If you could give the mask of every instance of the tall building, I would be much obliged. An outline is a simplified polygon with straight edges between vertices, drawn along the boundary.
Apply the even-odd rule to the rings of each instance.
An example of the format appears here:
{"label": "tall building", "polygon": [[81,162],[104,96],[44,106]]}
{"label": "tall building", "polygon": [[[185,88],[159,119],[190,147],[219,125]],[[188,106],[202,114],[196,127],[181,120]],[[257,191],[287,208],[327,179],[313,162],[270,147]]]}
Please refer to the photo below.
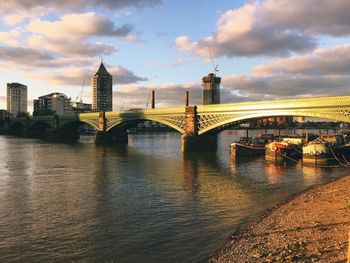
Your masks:
{"label": "tall building", "polygon": [[112,76],[106,69],[102,61],[98,70],[94,75],[92,81],[93,99],[92,106],[92,110],[95,111],[112,111]]}
{"label": "tall building", "polygon": [[69,98],[64,94],[63,93],[55,92],[56,93],[51,93],[40,97],[36,100],[34,100],[34,104],[33,102],[34,108],[33,115],[51,115],[55,114],[59,115],[59,116],[72,114],[71,99]]}
{"label": "tall building", "polygon": [[7,109],[11,115],[15,117],[20,113],[27,113],[27,86],[24,85],[19,83],[7,83]]}
{"label": "tall building", "polygon": [[220,77],[216,77],[214,73],[211,73],[206,76],[202,78],[203,95],[202,97],[203,101],[203,105],[216,104],[220,104],[220,87],[221,79]]}

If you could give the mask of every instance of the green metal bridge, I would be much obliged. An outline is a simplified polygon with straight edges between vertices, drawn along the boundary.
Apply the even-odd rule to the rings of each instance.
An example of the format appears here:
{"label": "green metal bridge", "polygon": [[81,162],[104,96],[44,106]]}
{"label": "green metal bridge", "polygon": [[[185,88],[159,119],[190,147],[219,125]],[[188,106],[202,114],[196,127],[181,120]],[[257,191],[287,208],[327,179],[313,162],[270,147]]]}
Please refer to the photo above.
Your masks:
{"label": "green metal bridge", "polygon": [[[53,130],[62,132],[67,131],[76,131],[78,127],[86,123],[97,129],[99,133],[107,135],[110,134],[117,134],[138,123],[145,120],[150,120],[158,122],[168,126],[176,130],[184,136],[191,137],[201,137],[204,135],[215,134],[224,129],[237,122],[256,118],[276,116],[297,116],[319,118],[345,122],[350,122],[350,96],[334,96],[332,97],[324,97],[306,98],[286,100],[264,101],[209,105],[187,106],[182,106],[167,108],[143,109],[109,112],[82,113],[78,115],[56,116],[38,116],[30,118],[15,119],[12,121],[10,129],[44,130]],[[119,137],[114,135],[105,137],[112,138]]]}

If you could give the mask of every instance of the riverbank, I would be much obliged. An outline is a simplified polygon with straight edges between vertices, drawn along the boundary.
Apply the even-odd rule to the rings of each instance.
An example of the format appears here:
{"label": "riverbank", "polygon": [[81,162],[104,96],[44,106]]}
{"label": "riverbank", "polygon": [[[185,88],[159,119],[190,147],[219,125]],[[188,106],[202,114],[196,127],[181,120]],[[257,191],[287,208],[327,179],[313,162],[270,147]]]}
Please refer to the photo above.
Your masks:
{"label": "riverbank", "polygon": [[287,202],[272,209],[262,216],[253,221],[231,236],[231,240],[208,261],[213,262],[328,262],[346,262],[348,250],[348,236],[350,229],[350,175],[330,183],[312,188],[300,194],[289,199]]}

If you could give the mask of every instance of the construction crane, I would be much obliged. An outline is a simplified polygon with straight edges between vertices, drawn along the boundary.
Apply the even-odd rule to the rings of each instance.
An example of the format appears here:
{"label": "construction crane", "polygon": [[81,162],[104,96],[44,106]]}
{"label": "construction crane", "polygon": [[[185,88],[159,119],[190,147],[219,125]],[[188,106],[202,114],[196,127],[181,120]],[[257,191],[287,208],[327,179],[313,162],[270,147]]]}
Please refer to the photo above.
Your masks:
{"label": "construction crane", "polygon": [[213,67],[214,74],[216,77],[216,73],[220,70],[218,68],[218,64],[215,65],[211,50],[209,43],[207,41],[207,45],[209,52]]}
{"label": "construction crane", "polygon": [[74,102],[75,104],[80,96],[80,103],[82,103],[82,97],[85,81],[84,79],[81,90],[77,97],[75,98]]}

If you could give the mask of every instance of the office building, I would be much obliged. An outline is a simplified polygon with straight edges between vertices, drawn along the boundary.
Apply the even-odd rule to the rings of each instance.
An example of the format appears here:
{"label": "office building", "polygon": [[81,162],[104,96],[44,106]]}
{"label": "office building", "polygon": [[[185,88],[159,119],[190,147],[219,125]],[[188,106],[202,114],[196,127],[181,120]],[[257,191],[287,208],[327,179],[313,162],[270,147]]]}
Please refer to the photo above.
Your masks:
{"label": "office building", "polygon": [[113,95],[112,92],[112,76],[106,69],[102,61],[98,70],[94,75],[92,81],[92,89],[93,95],[92,110],[95,111],[112,111],[112,99]]}
{"label": "office building", "polygon": [[71,99],[66,96],[65,94],[57,92],[53,93],[39,97],[37,100],[34,100],[34,110],[33,114],[34,116],[43,115],[53,115],[55,114],[60,116],[64,115],[68,115],[72,114]]}
{"label": "office building", "polygon": [[81,102],[74,102],[70,105],[72,105],[72,108],[73,112],[78,113],[91,112],[92,110],[92,104],[85,103]]}
{"label": "office building", "polygon": [[15,117],[20,113],[27,113],[27,86],[24,85],[19,83],[7,83],[7,109],[11,116]]}

